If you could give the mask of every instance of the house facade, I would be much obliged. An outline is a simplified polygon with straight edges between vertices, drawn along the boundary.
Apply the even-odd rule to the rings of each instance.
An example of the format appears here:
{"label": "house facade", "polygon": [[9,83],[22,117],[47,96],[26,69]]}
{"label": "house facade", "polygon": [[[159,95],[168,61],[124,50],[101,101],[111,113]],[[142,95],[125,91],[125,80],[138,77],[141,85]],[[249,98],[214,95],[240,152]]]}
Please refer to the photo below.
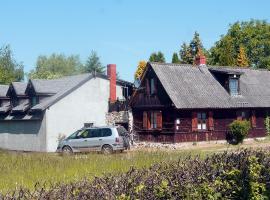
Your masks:
{"label": "house facade", "polygon": [[132,108],[133,118],[134,123],[133,128],[141,141],[168,142],[188,142],[226,139],[228,132],[228,125],[235,120],[249,120],[252,128],[249,133],[248,137],[261,137],[266,135],[264,120],[270,110],[270,72],[265,70],[257,70],[246,68],[218,67],[213,67],[205,65],[205,56],[196,57],[196,65],[176,64],[148,63],[145,72],[142,77],[140,87],[134,92],[130,104]]}
{"label": "house facade", "polygon": [[132,84],[125,81],[116,79],[116,65],[112,64],[107,65],[108,75],[96,74],[84,74],[66,77],[50,80],[30,80],[26,83],[12,83],[9,87],[5,86],[0,86],[0,99],[2,103],[0,109],[0,148],[15,150],[30,151],[54,152],[57,148],[59,137],[69,135],[85,125],[93,124],[95,126],[106,125],[106,114],[108,113],[110,104],[118,99],[124,99],[128,98],[127,88],[132,88]]}

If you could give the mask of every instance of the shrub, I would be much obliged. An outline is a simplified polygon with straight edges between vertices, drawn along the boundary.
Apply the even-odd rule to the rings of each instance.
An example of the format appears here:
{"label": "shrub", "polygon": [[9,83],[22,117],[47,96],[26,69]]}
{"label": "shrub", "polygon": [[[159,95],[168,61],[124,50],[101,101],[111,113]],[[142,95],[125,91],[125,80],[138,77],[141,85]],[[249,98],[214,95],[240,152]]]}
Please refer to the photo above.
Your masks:
{"label": "shrub", "polygon": [[270,118],[268,115],[265,119],[265,121],[264,121],[267,134],[268,135],[270,135]]}
{"label": "shrub", "polygon": [[243,142],[244,138],[247,136],[250,129],[250,122],[246,120],[241,121],[239,120],[234,120],[229,126],[229,130],[232,137],[230,143],[234,144],[238,144]]}

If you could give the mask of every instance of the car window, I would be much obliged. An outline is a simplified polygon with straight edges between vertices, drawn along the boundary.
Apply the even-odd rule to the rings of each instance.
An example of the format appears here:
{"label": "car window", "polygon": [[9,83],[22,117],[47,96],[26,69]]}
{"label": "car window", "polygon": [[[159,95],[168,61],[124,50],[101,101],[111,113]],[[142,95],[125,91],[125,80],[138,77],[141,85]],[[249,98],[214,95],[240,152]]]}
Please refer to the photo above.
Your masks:
{"label": "car window", "polygon": [[101,132],[101,130],[99,129],[89,129],[88,136],[86,137],[91,138],[98,137],[102,137]]}
{"label": "car window", "polygon": [[102,130],[101,128],[101,133],[102,137],[107,137],[112,135],[112,132],[110,128],[103,128]]}
{"label": "car window", "polygon": [[125,136],[129,133],[128,132],[123,126],[118,126],[120,127],[117,127],[118,134],[121,136]]}
{"label": "car window", "polygon": [[76,137],[77,138],[87,138],[88,134],[88,130],[84,129],[86,130],[83,130],[79,131]]}
{"label": "car window", "polygon": [[68,139],[75,139],[79,131],[78,130],[69,136],[68,135]]}

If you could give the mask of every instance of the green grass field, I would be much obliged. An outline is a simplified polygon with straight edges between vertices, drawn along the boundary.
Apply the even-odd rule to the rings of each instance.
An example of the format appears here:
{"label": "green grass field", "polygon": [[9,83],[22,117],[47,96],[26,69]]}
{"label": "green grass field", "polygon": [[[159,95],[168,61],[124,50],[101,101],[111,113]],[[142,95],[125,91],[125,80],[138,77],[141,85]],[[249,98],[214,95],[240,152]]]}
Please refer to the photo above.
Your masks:
{"label": "green grass field", "polygon": [[[91,179],[96,176],[101,176],[106,173],[120,173],[126,171],[133,166],[137,168],[148,167],[153,164],[159,162],[167,162],[182,159],[188,156],[200,155],[201,157],[205,157],[206,155],[227,150],[229,146],[222,144],[211,144],[213,145],[205,146],[195,145],[189,148],[181,150],[161,151],[163,150],[139,150],[126,152],[121,154],[105,155],[93,153],[87,154],[79,154],[67,156],[64,156],[52,153],[25,153],[0,151],[0,193],[4,193],[8,191],[22,186],[28,188],[34,188],[36,183],[44,184],[45,182],[49,186],[50,184],[61,183],[66,183],[79,180],[83,178]],[[261,145],[270,145],[270,142],[259,142],[253,141],[252,147],[258,147]],[[234,147],[230,146],[229,151],[239,147]],[[250,147],[247,145],[243,145],[241,147]]]}

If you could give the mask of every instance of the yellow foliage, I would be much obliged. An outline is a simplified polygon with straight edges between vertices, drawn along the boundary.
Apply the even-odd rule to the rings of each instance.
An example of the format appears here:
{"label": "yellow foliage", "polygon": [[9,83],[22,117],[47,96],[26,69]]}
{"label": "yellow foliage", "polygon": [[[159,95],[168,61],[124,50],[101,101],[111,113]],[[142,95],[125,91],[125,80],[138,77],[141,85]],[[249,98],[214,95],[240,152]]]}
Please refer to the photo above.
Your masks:
{"label": "yellow foliage", "polygon": [[247,67],[249,65],[248,58],[247,58],[245,50],[243,46],[240,46],[239,51],[239,53],[237,57],[237,66],[243,67]]}
{"label": "yellow foliage", "polygon": [[138,64],[137,69],[135,73],[135,79],[140,79],[142,75],[143,74],[146,67],[147,62],[145,61],[140,61]]}

